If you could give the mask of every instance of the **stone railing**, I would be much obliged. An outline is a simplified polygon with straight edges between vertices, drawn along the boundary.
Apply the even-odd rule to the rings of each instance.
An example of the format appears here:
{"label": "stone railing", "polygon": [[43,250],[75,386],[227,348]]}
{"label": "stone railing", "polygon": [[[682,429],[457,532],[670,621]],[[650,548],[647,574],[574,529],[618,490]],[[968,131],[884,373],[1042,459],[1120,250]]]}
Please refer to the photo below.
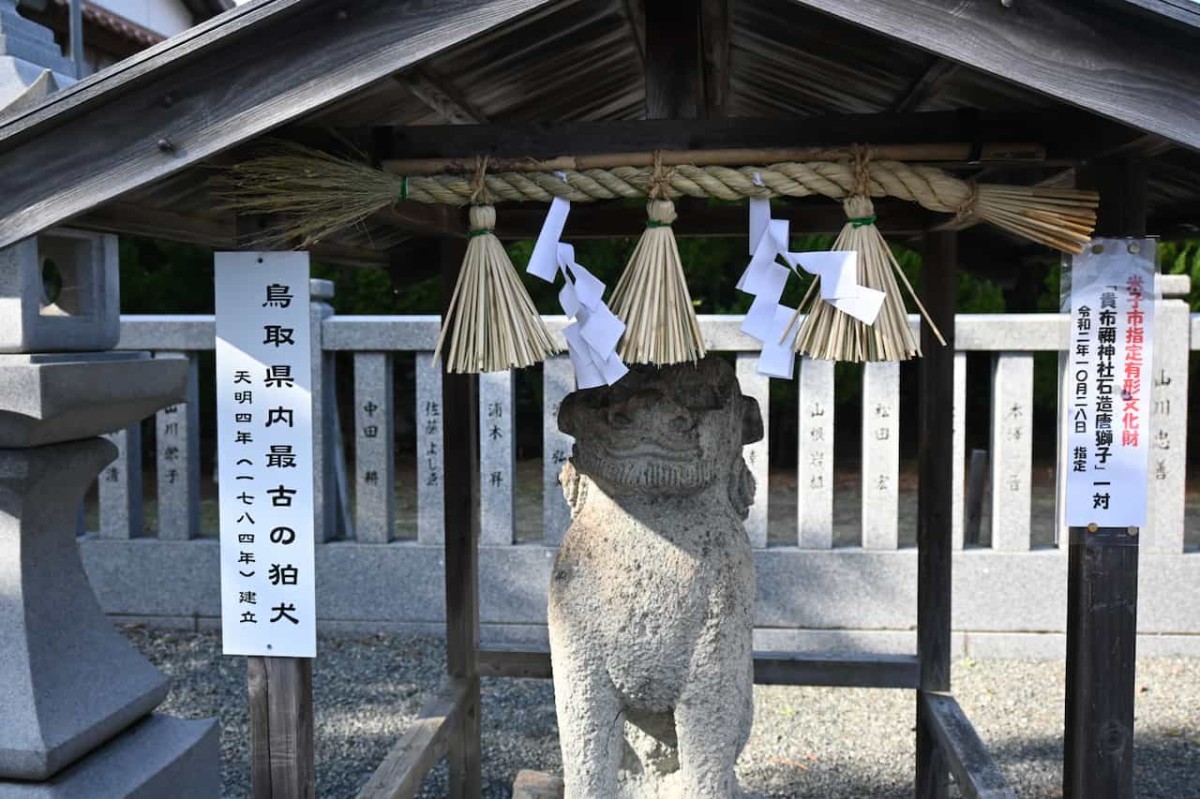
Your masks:
{"label": "stone railing", "polygon": [[[437,630],[444,611],[439,561],[442,530],[441,375],[431,359],[439,318],[335,316],[327,303],[328,286],[314,290],[314,385],[323,385],[314,410],[319,419],[318,541],[318,601],[325,628]],[[915,402],[901,410],[899,364],[866,364],[862,374],[861,474],[854,490],[834,486],[834,368],[830,362],[803,360],[798,371],[798,451],[794,488],[768,491],[769,435],[746,451],[759,488],[746,528],[759,554],[758,642],[764,647],[786,649],[844,647],[889,649],[910,647],[915,616],[915,557],[900,466],[900,429],[915,418]],[[1034,508],[1033,419],[1034,352],[1062,350],[1067,340],[1067,317],[1056,314],[960,315],[956,322],[955,447],[956,647],[979,656],[1016,653],[1060,656],[1065,617],[1065,558],[1056,544],[1053,504]],[[196,354],[215,346],[212,317],[124,317],[120,347],[192,358],[192,401],[157,415],[157,537],[144,535],[140,491],[137,431],[112,435],[123,455],[100,476],[100,532],[84,540],[84,554],[98,593],[110,613],[162,623],[212,624],[220,614],[215,541],[200,536]],[[554,552],[570,518],[556,481],[572,440],[556,428],[557,405],[573,386],[569,361],[563,355],[542,365],[541,525],[526,495],[517,489],[514,381],[511,373],[485,374],[480,379],[481,590],[484,637],[512,641],[544,638],[545,589]],[[1184,547],[1188,356],[1200,343],[1200,316],[1190,317],[1185,301],[1187,278],[1162,278],[1165,300],[1158,309],[1151,424],[1150,519],[1143,536],[1141,629],[1160,651],[1200,652],[1200,620],[1185,610],[1200,600],[1200,557]],[[965,528],[967,354],[991,360],[990,543],[980,546]],[[734,354],[743,392],[757,398],[768,420],[769,380],[754,373],[757,343],[739,332],[740,317],[700,317],[709,349]],[[411,371],[415,453],[396,453],[394,388],[397,364]],[[396,463],[415,460],[415,472],[405,471],[415,503],[397,523]],[[335,397],[332,373],[335,353],[353,362],[353,396]],[[334,406],[353,401],[354,433],[343,439]],[[858,513],[847,513],[846,496],[857,496]],[[566,320],[547,319],[556,333]]]}

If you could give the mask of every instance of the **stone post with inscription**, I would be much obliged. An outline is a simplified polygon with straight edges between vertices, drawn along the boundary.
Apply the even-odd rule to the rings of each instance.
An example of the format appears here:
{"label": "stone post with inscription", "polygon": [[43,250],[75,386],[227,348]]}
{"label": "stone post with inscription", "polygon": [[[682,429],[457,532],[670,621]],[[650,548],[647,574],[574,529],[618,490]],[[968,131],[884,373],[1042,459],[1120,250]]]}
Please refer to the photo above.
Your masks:
{"label": "stone post with inscription", "polygon": [[0,564],[6,586],[0,601],[0,799],[47,797],[165,797],[211,799],[219,795],[219,754],[216,722],[174,719],[152,712],[166,698],[170,682],[107,621],[90,587],[76,544],[79,505],[90,483],[118,455],[118,447],[101,436],[123,429],[186,397],[189,367],[186,358],[151,358],[148,353],[110,351],[119,338],[117,237],[56,229],[0,251]]}

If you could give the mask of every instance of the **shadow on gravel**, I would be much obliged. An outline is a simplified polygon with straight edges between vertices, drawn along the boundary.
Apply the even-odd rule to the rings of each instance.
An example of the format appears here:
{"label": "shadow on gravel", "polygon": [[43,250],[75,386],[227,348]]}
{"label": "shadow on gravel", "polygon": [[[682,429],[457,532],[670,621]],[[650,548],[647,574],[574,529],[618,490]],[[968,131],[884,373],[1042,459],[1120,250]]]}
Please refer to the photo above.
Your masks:
{"label": "shadow on gravel", "polygon": [[[1135,796],[1139,799],[1200,799],[1200,738],[1191,738],[1177,730],[1153,729],[1136,733],[1135,742]],[[1022,799],[1061,799],[1063,744],[1060,736],[1022,740],[986,741],[990,752]]]}

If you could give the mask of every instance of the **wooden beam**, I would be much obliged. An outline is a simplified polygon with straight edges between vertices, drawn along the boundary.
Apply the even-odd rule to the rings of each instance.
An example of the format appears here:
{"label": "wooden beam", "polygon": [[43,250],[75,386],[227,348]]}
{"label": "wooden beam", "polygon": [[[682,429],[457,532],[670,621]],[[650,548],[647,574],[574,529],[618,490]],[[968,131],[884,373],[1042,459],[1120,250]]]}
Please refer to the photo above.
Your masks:
{"label": "wooden beam", "polygon": [[[932,232],[926,235],[920,290],[923,306],[946,340],[945,346],[938,341],[930,324],[921,324],[920,394],[919,419],[920,426],[917,537],[917,647],[920,664],[919,692],[950,690],[952,579],[953,413],[955,306],[957,291],[958,254],[956,233]],[[926,708],[917,697],[916,799],[946,799],[948,788],[946,754],[932,735]]]}
{"label": "wooden beam", "polygon": [[[733,168],[793,161],[847,161],[855,155],[852,147],[799,147],[801,148],[662,149],[650,151],[606,153],[579,153],[547,159],[491,157],[488,169],[497,172],[554,172],[565,170],[613,169],[623,167],[648,167],[660,162],[664,166],[692,165],[701,167],[724,166]],[[941,163],[977,165],[983,163],[996,163],[1008,166],[1027,162],[1045,166],[1045,149],[1041,144],[1026,142],[979,143],[975,141],[927,144],[898,144],[876,143],[871,147],[873,158],[934,165]],[[478,156],[472,154],[451,158],[388,159],[382,162],[382,168],[392,173],[409,176],[451,174],[470,177],[478,170]]]}
{"label": "wooden beam", "polygon": [[964,799],[1017,799],[1017,795],[1010,787],[969,720],[953,696],[943,693],[921,692],[919,700],[925,711],[923,715],[946,758],[949,768]]}
{"label": "wooden beam", "polygon": [[922,105],[934,98],[961,69],[961,65],[935,56],[926,69],[904,92],[891,106],[890,111],[894,113],[901,113],[919,111]]}
{"label": "wooden beam", "polygon": [[[888,144],[930,144],[968,142],[1035,142],[1046,146],[1046,163],[1071,163],[1138,138],[1138,133],[1125,126],[1070,109],[1029,114],[938,112],[887,114],[831,115],[817,117],[768,119],[736,118],[701,120],[646,120],[607,122],[553,122],[450,126],[406,126],[393,128],[392,159],[451,158],[488,154],[497,157],[551,158],[571,154],[666,150],[729,149],[789,149],[807,147],[842,147],[857,143]],[[979,140],[979,131],[986,132],[987,139]]]}
{"label": "wooden beam", "polygon": [[460,680],[448,680],[422,708],[417,718],[388,753],[383,761],[357,795],[357,799],[409,799],[418,793],[427,774],[448,751],[451,731],[460,723],[467,692],[467,684]]}
{"label": "wooden beam", "polygon": [[103,72],[0,127],[0,248],[133,190],[172,174],[321,107],[434,54],[540,6],[550,0],[445,0],[436,4],[384,3],[329,4],[318,0],[260,0],[201,25],[201,33],[187,36],[128,67]]}
{"label": "wooden beam", "polygon": [[704,117],[711,119],[727,117],[729,101],[731,70],[730,57],[731,35],[731,18],[729,0],[701,0],[700,12],[701,16],[702,61],[704,98]]}
{"label": "wooden beam", "polygon": [[[761,653],[754,658],[754,683],[761,685],[794,685],[914,689],[918,681],[918,663],[916,657],[908,655],[854,655],[828,656],[793,653]],[[552,679],[551,657],[547,651],[490,648],[480,651],[480,673],[485,676],[519,678]]]}
{"label": "wooden beam", "polygon": [[1107,12],[1096,4],[1067,4],[1050,0],[1024,0],[1007,4],[990,0],[792,0],[985,73],[995,75],[1060,100],[1200,150],[1200,47],[1160,31],[1129,24],[1122,15]]}
{"label": "wooden beam", "polygon": [[[448,761],[450,799],[475,799],[481,795],[481,732],[480,725],[478,545],[480,529],[478,413],[478,375],[445,373],[442,378],[443,480],[444,498],[446,631],[448,677],[463,682],[465,689],[463,709],[450,735]],[[443,316],[447,314],[466,248],[465,240],[443,240],[439,246],[444,299]]]}
{"label": "wooden beam", "polygon": [[646,46],[645,61],[646,119],[696,119],[702,115],[704,91],[703,71],[701,57],[700,0],[675,0],[671,3],[649,2],[644,5]]}
{"label": "wooden beam", "polygon": [[476,108],[456,88],[442,80],[436,78],[426,69],[418,67],[396,76],[396,80],[404,86],[415,96],[449,124],[482,124],[488,122],[486,116]]}

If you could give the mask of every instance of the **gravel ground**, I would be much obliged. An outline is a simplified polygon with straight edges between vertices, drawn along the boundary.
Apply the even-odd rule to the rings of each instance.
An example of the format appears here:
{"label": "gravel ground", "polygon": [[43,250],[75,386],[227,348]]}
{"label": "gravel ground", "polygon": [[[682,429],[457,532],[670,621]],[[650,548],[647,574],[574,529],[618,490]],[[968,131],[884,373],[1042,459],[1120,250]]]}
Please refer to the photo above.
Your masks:
{"label": "gravel ground", "polygon": [[[756,714],[753,735],[738,765],[743,788],[759,797],[893,799],[912,796],[914,699],[912,692],[860,689],[760,687],[755,690]],[[321,637],[314,673],[317,738],[317,794],[324,799],[353,797],[438,683],[442,667],[443,642],[435,638],[378,636],[370,638]],[[1057,661],[960,661],[953,666],[955,693],[1022,799],[1060,798],[1063,664]],[[137,646],[174,679],[174,689],[162,710],[181,716],[221,718],[223,779],[226,797],[248,796],[247,730],[244,658],[222,657],[217,635],[158,631],[132,627],[125,630]],[[1200,670],[1194,660],[1139,660],[1136,742],[1137,796],[1141,799],[1200,799]],[[552,689],[549,681],[488,679],[483,682],[484,797],[508,797],[516,770],[527,768],[558,772],[559,760]],[[444,797],[445,775],[439,768],[427,781],[423,798]]]}

